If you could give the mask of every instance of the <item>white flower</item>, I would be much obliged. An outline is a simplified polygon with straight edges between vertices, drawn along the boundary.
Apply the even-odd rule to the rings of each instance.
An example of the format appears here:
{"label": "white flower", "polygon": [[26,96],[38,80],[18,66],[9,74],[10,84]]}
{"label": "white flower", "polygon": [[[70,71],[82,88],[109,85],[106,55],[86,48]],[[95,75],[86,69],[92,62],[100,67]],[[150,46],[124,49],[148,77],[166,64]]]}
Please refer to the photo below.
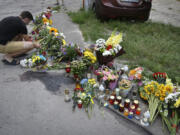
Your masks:
{"label": "white flower", "polygon": [[43,14],[42,17],[45,18],[47,17]]}
{"label": "white flower", "polygon": [[113,49],[108,50],[111,52],[111,56],[114,52],[114,50]]}
{"label": "white flower", "polygon": [[103,39],[98,39],[96,42],[96,50],[98,50],[105,47],[105,40]]}
{"label": "white flower", "polygon": [[106,50],[107,51],[104,51],[102,55],[105,56],[111,55],[111,52]]}
{"label": "white flower", "polygon": [[122,49],[122,45],[121,47],[118,43],[118,45],[116,45],[116,48],[120,51]]}
{"label": "white flower", "polygon": [[128,65],[123,65],[123,67],[121,69],[125,72],[127,72],[129,70]]}
{"label": "white flower", "polygon": [[96,44],[101,44],[105,45],[105,40],[101,38],[102,39],[98,39],[96,42]]}
{"label": "white flower", "polygon": [[20,65],[23,67],[27,67],[27,61],[28,60],[24,59],[20,61]]}
{"label": "white flower", "polygon": [[118,53],[118,49],[114,48],[114,52],[117,54]]}
{"label": "white flower", "polygon": [[170,101],[168,100],[172,100],[176,101],[178,96],[179,94],[180,96],[180,92],[174,92],[176,93],[172,93],[168,95],[165,99],[165,102],[168,103]]}
{"label": "white flower", "polygon": [[32,67],[33,65],[32,59],[28,59],[28,67]]}
{"label": "white flower", "polygon": [[64,34],[65,33],[59,33],[59,35],[63,37],[65,39],[66,38]]}
{"label": "white flower", "polygon": [[99,87],[100,92],[101,91],[104,91],[105,89],[103,85],[101,84]]}

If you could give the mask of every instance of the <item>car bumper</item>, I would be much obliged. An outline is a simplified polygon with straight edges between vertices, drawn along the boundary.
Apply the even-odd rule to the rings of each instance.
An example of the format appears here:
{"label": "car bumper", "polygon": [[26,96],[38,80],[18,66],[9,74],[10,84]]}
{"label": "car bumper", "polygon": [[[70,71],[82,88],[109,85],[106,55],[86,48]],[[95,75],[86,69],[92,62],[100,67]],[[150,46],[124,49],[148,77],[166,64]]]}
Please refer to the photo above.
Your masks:
{"label": "car bumper", "polygon": [[141,17],[149,15],[151,8],[151,3],[149,2],[150,3],[145,3],[140,7],[136,8],[130,7],[116,7],[110,4],[111,3],[104,4],[100,1],[102,0],[96,0],[97,7],[97,11],[100,16],[108,17],[109,18],[126,17]]}

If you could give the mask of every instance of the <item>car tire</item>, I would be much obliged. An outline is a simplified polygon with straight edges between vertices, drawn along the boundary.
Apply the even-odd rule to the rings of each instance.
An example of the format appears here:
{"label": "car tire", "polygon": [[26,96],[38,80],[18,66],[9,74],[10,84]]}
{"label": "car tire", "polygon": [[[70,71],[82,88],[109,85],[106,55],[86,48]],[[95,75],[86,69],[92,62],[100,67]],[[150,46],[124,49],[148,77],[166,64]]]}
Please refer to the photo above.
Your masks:
{"label": "car tire", "polygon": [[102,22],[109,20],[108,19],[108,18],[103,16],[100,14],[98,9],[99,9],[96,3],[94,6],[94,10],[97,18]]}
{"label": "car tire", "polygon": [[95,14],[95,3],[93,3],[92,10]]}
{"label": "car tire", "polygon": [[150,14],[148,13],[147,15],[146,13],[142,19],[140,19],[138,20],[144,22],[147,21],[149,18]]}

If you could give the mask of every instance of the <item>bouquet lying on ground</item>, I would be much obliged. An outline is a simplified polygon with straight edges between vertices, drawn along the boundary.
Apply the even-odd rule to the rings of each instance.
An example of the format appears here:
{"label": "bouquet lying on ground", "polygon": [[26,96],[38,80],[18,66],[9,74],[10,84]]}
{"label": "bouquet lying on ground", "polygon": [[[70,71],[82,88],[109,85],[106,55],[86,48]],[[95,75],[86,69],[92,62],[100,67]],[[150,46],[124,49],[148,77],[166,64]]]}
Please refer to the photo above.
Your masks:
{"label": "bouquet lying on ground", "polygon": [[72,60],[76,60],[78,56],[82,56],[82,50],[75,44],[76,45],[72,44],[68,44],[70,45],[66,45],[62,46],[61,50],[62,54],[63,60],[72,61]]}
{"label": "bouquet lying on ground", "polygon": [[88,50],[86,50],[85,52],[84,50],[83,57],[81,59],[77,60],[75,60],[70,63],[71,73],[77,76],[79,77],[77,78],[83,78],[85,74],[85,73],[89,67],[95,63],[96,62],[96,58],[92,52]]}
{"label": "bouquet lying on ground", "polygon": [[34,55],[30,58],[24,59],[20,61],[20,65],[23,67],[29,68],[33,68],[36,67],[41,66],[41,68],[44,68],[46,65],[47,60],[46,57],[45,57],[42,55]]}
{"label": "bouquet lying on ground", "polygon": [[165,104],[164,104],[161,112],[160,113],[163,121],[166,125],[167,126],[169,131],[171,135],[176,135],[176,132],[178,132],[178,126],[180,123],[180,89],[177,87],[176,86],[173,92],[173,93],[168,94],[168,96],[166,96],[165,100]]}
{"label": "bouquet lying on ground", "polygon": [[159,114],[160,110],[162,110],[162,106],[165,102],[165,99],[168,94],[172,93],[174,88],[171,82],[167,80],[169,78],[167,78],[165,84],[157,82],[158,81],[151,81],[146,84],[145,85],[144,87],[140,88],[140,95],[142,99],[143,97],[143,99],[148,101],[150,114],[150,118],[149,120],[152,124],[153,122],[158,114]]}
{"label": "bouquet lying on ground", "polygon": [[82,106],[88,114],[89,118],[90,116],[90,111],[92,112],[94,102],[93,99],[95,96],[94,86],[96,83],[95,79],[91,78],[93,79],[82,79],[80,83],[83,89],[83,92],[82,90],[80,91],[74,91],[73,102],[73,111],[78,103],[79,102],[83,103],[82,104]]}

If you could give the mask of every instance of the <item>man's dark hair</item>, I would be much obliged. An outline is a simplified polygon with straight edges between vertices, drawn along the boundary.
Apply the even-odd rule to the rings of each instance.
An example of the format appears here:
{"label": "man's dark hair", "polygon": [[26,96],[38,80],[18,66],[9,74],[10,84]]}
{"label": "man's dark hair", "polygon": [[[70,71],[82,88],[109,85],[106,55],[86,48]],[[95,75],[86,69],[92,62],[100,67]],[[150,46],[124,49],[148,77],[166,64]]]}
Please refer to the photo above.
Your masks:
{"label": "man's dark hair", "polygon": [[22,13],[21,11],[20,17],[21,15],[22,19],[27,18],[31,20],[33,20],[33,18],[32,14],[28,11],[23,11]]}

